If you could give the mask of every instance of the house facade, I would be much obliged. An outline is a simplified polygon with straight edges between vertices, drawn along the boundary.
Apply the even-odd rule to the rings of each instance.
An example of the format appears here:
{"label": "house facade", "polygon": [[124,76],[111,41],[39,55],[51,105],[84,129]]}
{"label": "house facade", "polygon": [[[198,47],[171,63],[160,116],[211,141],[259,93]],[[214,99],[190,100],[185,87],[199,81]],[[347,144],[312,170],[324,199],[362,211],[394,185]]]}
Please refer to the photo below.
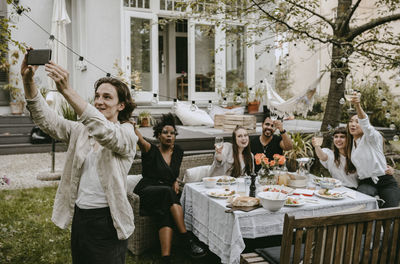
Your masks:
{"label": "house facade", "polygon": [[[252,86],[266,77],[275,67],[275,52],[265,53],[256,59],[256,52],[261,47],[245,45],[246,27],[232,20],[227,26],[235,28],[237,33],[231,34],[204,19],[186,16],[181,10],[176,0],[66,0],[66,6],[71,22],[67,27],[67,45],[74,53],[67,49],[68,61],[66,66],[70,73],[71,85],[85,98],[93,98],[93,82],[109,73],[113,75],[123,75],[135,91],[135,100],[140,105],[171,106],[174,98],[184,101],[196,100],[196,104],[207,104],[209,100],[218,103],[222,95],[243,85]],[[19,4],[30,7],[31,11],[19,17],[19,21],[15,23],[17,29],[13,30],[13,38],[37,49],[46,47],[51,29],[53,6],[53,0],[41,0],[39,5],[34,0],[20,0]],[[43,69],[39,69],[36,80],[40,86],[48,86],[48,80]],[[80,56],[84,57],[85,67],[76,67]],[[11,72],[19,73],[19,63],[11,67]],[[0,113],[7,113],[7,106],[0,106]],[[14,12],[11,6],[6,6],[8,15]]]}

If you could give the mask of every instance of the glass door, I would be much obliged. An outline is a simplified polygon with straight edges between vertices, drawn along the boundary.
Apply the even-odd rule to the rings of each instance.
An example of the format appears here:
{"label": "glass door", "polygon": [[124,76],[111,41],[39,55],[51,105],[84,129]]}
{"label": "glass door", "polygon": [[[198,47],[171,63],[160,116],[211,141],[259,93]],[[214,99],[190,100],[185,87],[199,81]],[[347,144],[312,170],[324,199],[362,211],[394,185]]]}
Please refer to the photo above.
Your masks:
{"label": "glass door", "polygon": [[189,48],[189,57],[188,78],[189,88],[188,99],[199,101],[218,100],[218,89],[224,89],[225,81],[225,74],[221,74],[225,71],[225,66],[224,53],[223,49],[217,49],[221,46],[224,47],[224,37],[222,37],[223,32],[217,29],[215,25],[210,24],[204,21],[189,20],[188,40]]}
{"label": "glass door", "polygon": [[159,77],[158,58],[159,54],[158,47],[159,36],[158,35],[158,25],[157,16],[153,14],[131,11],[125,11],[124,23],[125,33],[123,40],[123,55],[122,66],[125,71],[126,76],[130,79],[131,85],[134,85],[137,92],[135,98],[136,102],[150,102],[153,96],[153,92],[158,94],[158,81]]}

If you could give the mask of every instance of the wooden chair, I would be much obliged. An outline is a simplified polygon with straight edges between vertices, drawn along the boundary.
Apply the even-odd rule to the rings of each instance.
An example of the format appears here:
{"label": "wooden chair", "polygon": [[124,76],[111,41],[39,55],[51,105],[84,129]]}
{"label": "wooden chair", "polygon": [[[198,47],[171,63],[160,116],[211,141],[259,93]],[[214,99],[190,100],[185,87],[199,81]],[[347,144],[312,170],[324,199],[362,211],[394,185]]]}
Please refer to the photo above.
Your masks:
{"label": "wooden chair", "polygon": [[296,218],[285,213],[283,234],[281,247],[267,248],[255,251],[261,255],[270,263],[348,263],[400,263],[400,208],[391,208],[387,209],[366,211],[354,213],[340,214],[318,217]]}

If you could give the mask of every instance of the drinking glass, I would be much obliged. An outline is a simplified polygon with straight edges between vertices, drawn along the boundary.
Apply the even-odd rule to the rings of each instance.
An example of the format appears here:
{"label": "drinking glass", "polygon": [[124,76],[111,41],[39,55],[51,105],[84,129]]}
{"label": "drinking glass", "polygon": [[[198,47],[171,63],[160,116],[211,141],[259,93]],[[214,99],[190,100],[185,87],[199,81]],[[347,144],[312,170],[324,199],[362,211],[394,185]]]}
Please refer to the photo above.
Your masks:
{"label": "drinking glass", "polygon": [[278,114],[274,112],[271,111],[270,116],[271,120],[274,121],[278,119]]}
{"label": "drinking glass", "polygon": [[323,142],[323,133],[321,132],[316,132],[314,135],[316,145],[319,146],[321,146]]}
{"label": "drinking glass", "polygon": [[355,91],[353,89],[349,88],[345,90],[345,94],[344,95],[346,100],[350,102],[350,105],[349,110],[355,110],[352,107],[351,100],[352,96],[356,95],[354,93]]}
{"label": "drinking glass", "polygon": [[218,150],[219,149],[223,147],[224,140],[222,136],[219,136],[215,137],[215,146]]}

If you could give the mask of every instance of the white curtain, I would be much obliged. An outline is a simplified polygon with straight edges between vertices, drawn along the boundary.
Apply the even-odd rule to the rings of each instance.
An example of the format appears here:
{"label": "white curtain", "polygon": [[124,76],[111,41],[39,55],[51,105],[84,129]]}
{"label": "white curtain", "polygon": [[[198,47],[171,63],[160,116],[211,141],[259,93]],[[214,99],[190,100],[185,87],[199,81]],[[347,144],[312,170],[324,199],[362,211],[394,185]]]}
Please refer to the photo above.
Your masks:
{"label": "white curtain", "polygon": [[[66,25],[72,22],[71,21],[68,15],[66,8],[65,0],[54,0],[53,5],[53,10],[51,28],[51,34],[58,40],[66,45],[67,45]],[[64,68],[67,69],[67,48],[55,40],[53,44],[52,53],[52,61]],[[46,98],[46,100],[52,108],[61,114],[61,106],[64,101],[63,97],[57,92],[49,92]],[[56,87],[54,81],[48,77],[48,87],[52,90],[56,90]]]}

